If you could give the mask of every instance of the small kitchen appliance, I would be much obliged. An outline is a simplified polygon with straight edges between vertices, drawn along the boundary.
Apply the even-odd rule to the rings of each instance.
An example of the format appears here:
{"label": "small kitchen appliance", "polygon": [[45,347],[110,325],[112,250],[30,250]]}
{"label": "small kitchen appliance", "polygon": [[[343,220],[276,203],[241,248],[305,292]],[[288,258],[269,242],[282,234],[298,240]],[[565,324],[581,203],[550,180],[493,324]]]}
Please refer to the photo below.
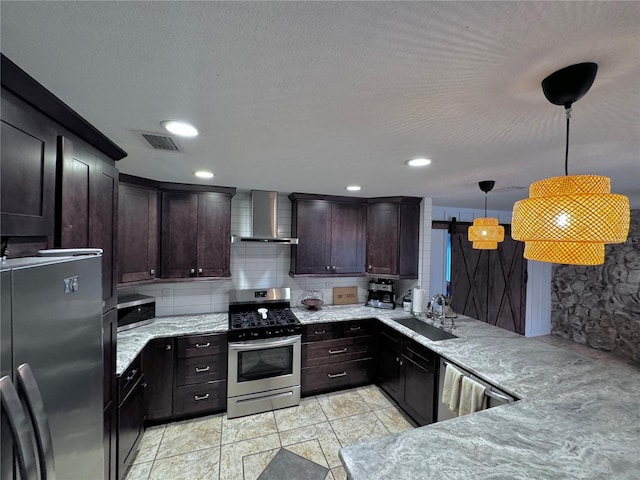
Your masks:
{"label": "small kitchen appliance", "polygon": [[140,326],[149,324],[154,321],[156,313],[156,301],[155,297],[138,294],[132,294],[119,297],[117,306],[118,316],[117,331],[119,332]]}
{"label": "small kitchen appliance", "polygon": [[300,401],[301,355],[301,324],[290,308],[290,288],[285,288],[232,290],[229,294],[228,374],[227,415],[232,418],[298,405]]}
{"label": "small kitchen appliance", "polygon": [[370,306],[375,308],[394,309],[396,299],[394,289],[394,283],[392,280],[384,279],[376,279],[369,282],[368,298],[365,305]]}

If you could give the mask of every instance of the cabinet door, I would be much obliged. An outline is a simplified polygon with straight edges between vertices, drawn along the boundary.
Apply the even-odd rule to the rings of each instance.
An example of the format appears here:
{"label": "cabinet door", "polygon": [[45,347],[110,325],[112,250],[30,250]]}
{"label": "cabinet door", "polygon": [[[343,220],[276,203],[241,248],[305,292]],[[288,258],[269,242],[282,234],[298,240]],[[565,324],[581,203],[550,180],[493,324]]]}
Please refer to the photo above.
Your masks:
{"label": "cabinet door", "polygon": [[126,184],[119,184],[118,244],[118,268],[119,282],[129,282],[152,279],[156,277],[158,256],[158,191]]}
{"label": "cabinet door", "polygon": [[367,268],[367,273],[377,275],[398,275],[398,248],[399,234],[398,230],[399,220],[399,215],[398,204],[388,203],[373,203],[368,206],[367,219],[367,252],[366,256]]}
{"label": "cabinet door", "polygon": [[411,417],[420,425],[425,425],[433,422],[434,414],[435,379],[434,374],[425,369],[410,359],[403,356],[402,359],[404,370],[404,407]]}
{"label": "cabinet door", "polygon": [[403,373],[400,350],[395,348],[388,340],[381,337],[378,348],[378,359],[379,385],[398,403],[402,402],[403,396]]}
{"label": "cabinet door", "polygon": [[319,200],[303,201],[294,201],[293,213],[294,217],[294,228],[292,234],[299,238],[299,244],[292,246],[291,271],[295,274],[329,274],[331,265],[330,247],[331,243],[331,203]]}
{"label": "cabinet door", "polygon": [[118,171],[110,162],[99,157],[65,137],[59,136],[58,141],[58,160],[60,200],[58,207],[57,245],[62,248],[81,248],[86,247],[103,249],[102,266],[103,311],[107,311],[115,307],[117,300],[115,277],[116,270],[115,253],[117,230],[116,218],[117,212]]}
{"label": "cabinet door", "polygon": [[336,203],[331,207],[331,262],[332,272],[338,274],[360,274],[365,273],[365,225],[366,209],[365,205]]}
{"label": "cabinet door", "polygon": [[162,241],[161,246],[162,278],[181,278],[195,276],[197,267],[197,242],[198,236],[197,226],[198,198],[197,194],[166,192],[162,192]]}
{"label": "cabinet door", "polygon": [[174,347],[173,338],[152,340],[145,348],[143,354],[143,370],[147,386],[145,390],[145,402],[148,420],[152,421],[158,419],[167,418],[171,416],[173,412],[173,386],[174,366],[175,362],[174,357]]}
{"label": "cabinet door", "polygon": [[213,276],[217,277],[230,276],[230,232],[231,200],[229,196],[215,193],[199,193],[198,197],[197,244],[197,276]]}
{"label": "cabinet door", "polygon": [[0,222],[3,236],[34,236],[47,237],[49,246],[53,244],[56,170],[56,135],[50,120],[3,88],[2,91],[0,133],[2,146],[0,164],[1,200],[0,198],[1,215]]}
{"label": "cabinet door", "polygon": [[104,461],[104,480],[116,480],[116,463],[117,457],[116,451],[117,437],[117,409],[115,403],[110,403],[105,409],[103,413],[103,420],[104,424],[103,435]]}
{"label": "cabinet door", "polygon": [[143,384],[140,379],[131,392],[122,403],[118,410],[118,437],[117,444],[118,466],[118,479],[122,480],[131,466],[137,453],[137,449],[142,434],[144,430],[144,393]]}
{"label": "cabinet door", "polygon": [[113,309],[103,315],[103,407],[106,407],[110,402],[117,403],[116,388],[117,388],[116,377],[116,362],[117,328],[117,311]]}

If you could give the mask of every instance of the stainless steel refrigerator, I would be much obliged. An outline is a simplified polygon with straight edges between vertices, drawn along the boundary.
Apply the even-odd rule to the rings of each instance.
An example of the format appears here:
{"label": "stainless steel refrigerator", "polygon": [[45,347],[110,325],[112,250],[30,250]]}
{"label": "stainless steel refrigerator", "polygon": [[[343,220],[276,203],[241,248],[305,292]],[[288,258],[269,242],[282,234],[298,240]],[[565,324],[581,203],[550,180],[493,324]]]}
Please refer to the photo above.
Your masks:
{"label": "stainless steel refrigerator", "polygon": [[18,462],[34,462],[35,466],[29,463],[24,479],[93,480],[103,478],[103,404],[101,257],[29,258],[8,260],[0,265],[1,308],[0,313],[0,377],[2,397],[2,416],[0,478],[6,480],[21,477]]}

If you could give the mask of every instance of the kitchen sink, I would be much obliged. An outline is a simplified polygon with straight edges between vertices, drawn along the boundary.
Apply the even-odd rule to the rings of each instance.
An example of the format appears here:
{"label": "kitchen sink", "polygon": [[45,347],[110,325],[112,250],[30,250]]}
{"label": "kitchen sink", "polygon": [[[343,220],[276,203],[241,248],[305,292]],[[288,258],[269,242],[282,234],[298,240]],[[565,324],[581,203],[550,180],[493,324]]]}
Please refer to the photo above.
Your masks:
{"label": "kitchen sink", "polygon": [[429,339],[433,341],[438,341],[447,339],[458,338],[458,337],[437,327],[426,323],[415,317],[403,317],[401,318],[395,318],[392,320],[398,323]]}

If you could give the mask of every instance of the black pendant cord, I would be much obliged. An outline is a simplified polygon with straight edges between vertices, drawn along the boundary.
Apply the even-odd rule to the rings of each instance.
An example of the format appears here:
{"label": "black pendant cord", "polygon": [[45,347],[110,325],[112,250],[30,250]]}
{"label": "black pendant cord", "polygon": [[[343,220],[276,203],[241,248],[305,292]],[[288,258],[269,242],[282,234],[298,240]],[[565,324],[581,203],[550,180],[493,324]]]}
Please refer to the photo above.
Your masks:
{"label": "black pendant cord", "polygon": [[486,191],[485,193],[485,200],[484,211],[485,215],[484,213],[485,219],[487,216],[487,199],[488,195]]}
{"label": "black pendant cord", "polygon": [[566,137],[565,160],[565,175],[568,176],[568,162],[569,140],[570,123],[571,113],[571,107],[569,106],[570,107],[566,107]]}

